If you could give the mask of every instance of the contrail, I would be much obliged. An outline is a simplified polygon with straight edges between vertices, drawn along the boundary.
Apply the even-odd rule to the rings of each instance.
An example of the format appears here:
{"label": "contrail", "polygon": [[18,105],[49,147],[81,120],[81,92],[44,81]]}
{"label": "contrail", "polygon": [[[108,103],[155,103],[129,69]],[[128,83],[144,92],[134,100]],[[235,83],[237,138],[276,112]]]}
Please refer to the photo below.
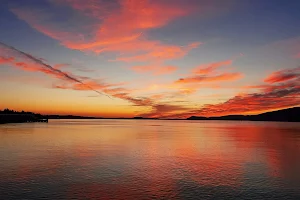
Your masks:
{"label": "contrail", "polygon": [[104,95],[110,98],[110,99],[112,98],[108,95],[98,91],[92,88],[92,87],[77,79],[58,69],[54,68],[51,66],[45,63],[41,60],[36,58],[31,55],[24,52],[15,48],[4,43],[0,42],[1,45],[13,51],[22,55],[38,64],[39,64],[44,67],[50,70],[59,74],[60,74],[66,78],[70,80],[81,84],[93,91],[101,95]]}

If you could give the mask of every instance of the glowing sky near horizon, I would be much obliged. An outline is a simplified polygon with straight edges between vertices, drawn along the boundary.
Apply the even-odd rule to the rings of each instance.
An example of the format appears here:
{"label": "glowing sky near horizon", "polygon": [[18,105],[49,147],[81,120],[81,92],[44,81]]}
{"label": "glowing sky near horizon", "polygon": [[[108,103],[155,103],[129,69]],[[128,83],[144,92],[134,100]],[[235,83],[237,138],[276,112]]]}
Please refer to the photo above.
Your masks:
{"label": "glowing sky near horizon", "polygon": [[123,0],[2,0],[0,7],[0,48],[0,109],[7,108],[32,111],[47,114],[68,114],[110,117],[129,117],[133,116],[183,118],[193,115],[208,116],[235,114],[252,114],[296,106],[300,106],[300,2],[296,0],[285,1],[253,0]]}

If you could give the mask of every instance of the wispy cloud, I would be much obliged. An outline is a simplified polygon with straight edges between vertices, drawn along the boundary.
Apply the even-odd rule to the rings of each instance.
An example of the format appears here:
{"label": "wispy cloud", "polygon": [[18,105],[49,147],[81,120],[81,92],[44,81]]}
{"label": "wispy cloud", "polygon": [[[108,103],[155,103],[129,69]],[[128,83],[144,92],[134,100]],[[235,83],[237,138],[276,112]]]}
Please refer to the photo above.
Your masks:
{"label": "wispy cloud", "polygon": [[[98,81],[85,77],[83,82],[81,77],[68,72],[63,71],[59,69],[55,68],[39,59],[29,54],[17,49],[13,47],[0,42],[0,48],[1,52],[0,59],[0,64],[4,64],[13,66],[25,71],[40,72],[63,81],[61,84],[53,84],[52,87],[59,89],[67,89],[83,91],[90,90],[94,91],[100,94],[104,94],[104,93],[113,97],[121,99],[131,103],[136,106],[142,106],[157,110],[161,110],[162,105],[156,99],[147,97],[132,97],[132,90],[120,87],[124,84],[120,83],[115,84]],[[171,107],[177,107],[174,105],[164,105]]]}
{"label": "wispy cloud", "polygon": [[0,64],[7,64],[13,62],[14,62],[15,59],[12,57],[0,57]]}
{"label": "wispy cloud", "polygon": [[223,60],[225,61],[211,62],[213,63],[203,64],[194,68],[188,76],[179,79],[174,82],[174,85],[181,85],[181,89],[187,89],[181,91],[186,91],[190,93],[197,91],[197,89],[202,87],[202,84],[213,83],[218,83],[227,81],[233,81],[241,79],[244,75],[242,73],[236,72],[224,72],[220,71],[221,67],[227,66],[231,66],[233,62],[233,60]]}
{"label": "wispy cloud", "polygon": [[228,81],[232,81],[237,80],[243,77],[244,76],[240,73],[223,73],[218,75],[212,76],[193,76],[179,79],[174,83],[182,83],[180,84],[193,83],[210,82],[215,82]]}
{"label": "wispy cloud", "polygon": [[187,111],[191,109],[189,108],[184,106],[178,105],[162,104],[158,104],[153,106],[152,107],[152,111],[148,113],[144,114],[141,114],[141,116],[145,117],[160,118],[164,118],[170,115],[178,113],[182,113]]}
{"label": "wispy cloud", "polygon": [[267,83],[275,83],[282,82],[293,79],[299,78],[300,74],[300,67],[296,67],[298,68],[291,69],[287,69],[274,72],[264,80]]}
{"label": "wispy cloud", "polygon": [[287,72],[292,73],[290,72],[299,73],[299,66],[298,68],[277,71],[271,74],[265,79],[269,80],[269,76],[270,77],[275,77],[273,82],[273,78],[268,83],[268,84],[249,86],[246,87],[249,88],[259,89],[260,91],[255,93],[243,94],[237,95],[224,102],[217,104],[213,104],[205,105],[201,108],[194,110],[189,110],[188,112],[172,115],[166,116],[170,118],[175,117],[184,118],[192,115],[205,116],[218,116],[234,114],[247,114],[256,113],[279,109],[296,106],[300,106],[300,75],[293,78],[280,78],[285,76]]}
{"label": "wispy cloud", "polygon": [[[300,80],[299,71],[299,67],[292,69],[287,69],[274,72],[264,79],[265,84],[250,86],[247,87],[259,90],[259,92],[244,94],[240,94],[222,103],[205,105],[198,109],[185,105],[178,104],[175,100],[170,102],[162,102],[172,93],[165,93],[162,95],[156,94],[156,96],[142,97],[137,97],[133,96],[133,91],[129,89],[123,88],[121,83],[113,84],[94,80],[87,77],[83,81],[80,77],[68,72],[55,68],[41,60],[29,54],[2,43],[0,43],[1,50],[0,63],[13,66],[23,70],[40,72],[64,81],[62,84],[53,84],[54,88],[62,89],[81,90],[87,90],[100,91],[109,95],[126,101],[131,103],[135,106],[142,106],[151,110],[146,113],[139,113],[143,116],[148,117],[177,117],[184,118],[193,115],[213,116],[220,115],[254,113],[300,105],[300,88],[299,84]],[[238,73],[224,73],[213,76],[210,71],[206,77],[200,76],[195,79],[187,79],[191,82],[215,82],[227,80],[232,80],[241,75]],[[189,90],[184,94],[189,94]],[[191,90],[196,89],[191,87]]]}
{"label": "wispy cloud", "polygon": [[161,43],[157,42],[154,46],[145,53],[138,53],[138,55],[122,57],[117,58],[116,61],[132,62],[151,61],[155,60],[156,61],[161,61],[175,59],[181,58],[185,56],[189,51],[198,47],[203,43],[199,42],[195,42],[190,44],[186,46],[166,45],[162,45]]}
{"label": "wispy cloud", "polygon": [[5,52],[9,54],[11,54],[17,57],[20,57],[31,62],[28,63],[24,62],[18,62],[17,63],[16,58],[10,57],[6,58],[4,57],[3,56],[1,60],[6,60],[6,63],[11,64],[17,67],[22,68],[25,70],[30,71],[39,71],[53,76],[57,78],[66,80],[78,83],[83,86],[98,93],[99,94],[103,95],[103,93],[96,90],[89,85],[86,84],[79,79],[69,73],[63,71],[59,69],[55,68],[41,60],[29,54],[1,42],[0,41],[1,52]]}
{"label": "wispy cloud", "polygon": [[232,65],[233,60],[224,60],[226,61],[215,62],[207,64],[204,64],[197,67],[193,69],[193,73],[199,75],[204,75],[209,74],[213,72],[219,68],[224,66],[228,66]]}
{"label": "wispy cloud", "polygon": [[84,1],[76,0],[52,0],[54,7],[65,5],[69,6],[75,10],[79,15],[83,15],[89,19],[90,24],[88,30],[84,28],[80,29],[76,27],[71,31],[65,30],[63,25],[58,27],[52,22],[56,16],[44,10],[43,12],[37,9],[28,9],[20,7],[11,9],[11,11],[21,19],[25,21],[31,26],[44,34],[61,42],[61,44],[69,48],[84,51],[89,51],[97,53],[108,52],[116,52],[123,54],[115,60],[119,61],[124,61],[128,62],[137,61],[148,61],[152,59],[156,59],[163,60],[180,58],[187,54],[192,49],[196,48],[201,44],[198,42],[192,43],[185,46],[171,45],[164,44],[160,41],[152,40],[147,37],[147,31],[155,28],[159,28],[178,18],[188,14],[193,10],[193,6],[185,6],[179,5],[175,2],[171,4],[161,1],[137,0],[101,1],[88,0]]}
{"label": "wispy cloud", "polygon": [[[179,96],[183,95],[188,95],[196,93],[200,88],[209,88],[214,89],[233,88],[233,86],[224,86],[223,83],[226,82],[230,82],[235,81],[241,79],[244,75],[238,72],[226,72],[220,68],[227,66],[231,66],[233,61],[231,60],[226,60],[224,61],[214,62],[200,65],[191,70],[190,74],[185,77],[176,80],[168,83],[160,83],[150,84],[145,90],[149,91],[160,90],[172,90],[168,92]],[[155,66],[137,66],[130,68],[135,71],[142,73],[146,72],[150,72],[158,74],[161,74],[169,72],[171,73],[176,68],[163,68]],[[237,87],[235,88],[241,88]]]}
{"label": "wispy cloud", "polygon": [[264,112],[265,111],[285,108],[299,105],[300,95],[299,97],[300,88],[285,88],[278,90],[272,91],[265,93],[257,93],[244,95],[240,96],[236,96],[223,103],[212,105],[208,105],[198,111],[196,115],[212,116],[216,116],[232,114],[239,114]]}

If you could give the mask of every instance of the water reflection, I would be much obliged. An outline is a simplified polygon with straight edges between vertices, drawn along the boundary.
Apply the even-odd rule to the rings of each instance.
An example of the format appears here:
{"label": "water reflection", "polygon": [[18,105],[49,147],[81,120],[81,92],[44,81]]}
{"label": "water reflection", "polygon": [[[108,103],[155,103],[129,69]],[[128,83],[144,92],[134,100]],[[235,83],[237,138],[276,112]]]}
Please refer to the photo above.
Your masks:
{"label": "water reflection", "polygon": [[270,198],[275,199],[300,197],[300,177],[298,173],[300,166],[300,124],[294,123],[250,122],[221,122],[215,121],[203,122],[189,121],[105,120],[66,120],[62,121],[51,121],[47,124],[36,124],[0,125],[0,193],[1,199],[18,199],[22,198],[35,199],[45,198],[56,199],[60,198],[69,199],[170,199],[206,199],[217,198],[221,199],[232,198],[238,199],[251,198]]}

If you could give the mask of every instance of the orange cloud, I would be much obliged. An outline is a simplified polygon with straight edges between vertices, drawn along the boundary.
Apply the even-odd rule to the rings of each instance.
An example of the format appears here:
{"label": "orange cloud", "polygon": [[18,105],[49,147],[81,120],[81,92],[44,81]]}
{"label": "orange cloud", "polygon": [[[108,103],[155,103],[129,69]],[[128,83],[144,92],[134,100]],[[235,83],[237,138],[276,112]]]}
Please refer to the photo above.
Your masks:
{"label": "orange cloud", "polygon": [[110,87],[110,86],[104,83],[98,82],[92,80],[88,80],[87,82],[86,80],[84,85],[77,83],[73,83],[73,82],[66,84],[62,84],[58,85],[58,84],[53,85],[54,88],[65,89],[81,90],[85,91],[86,90],[90,90],[90,88],[96,89],[98,90],[102,90],[106,88]]}
{"label": "orange cloud", "polygon": [[145,73],[149,72],[155,74],[153,75],[158,75],[169,74],[175,72],[177,69],[177,67],[173,66],[134,66],[130,68],[132,69],[130,70],[132,70],[138,73]]}
{"label": "orange cloud", "polygon": [[267,80],[271,79],[270,84],[251,86],[247,86],[247,88],[251,88],[260,89],[260,92],[247,94],[238,95],[222,103],[216,104],[205,105],[201,108],[197,110],[191,110],[187,112],[178,114],[166,116],[169,118],[175,117],[184,118],[188,117],[192,115],[205,116],[217,116],[237,114],[255,114],[272,110],[281,109],[300,105],[300,75],[292,79],[286,78],[282,74],[294,72],[299,72],[299,67],[293,69],[283,70],[275,72],[266,78]]}
{"label": "orange cloud", "polygon": [[[159,41],[148,40],[146,36],[146,31],[155,28],[163,27],[171,21],[190,13],[192,9],[185,6],[180,6],[175,3],[168,4],[161,1],[139,0],[119,0],[117,3],[112,1],[100,1],[88,0],[84,1],[76,0],[53,0],[55,6],[67,5],[71,7],[79,13],[90,19],[90,24],[88,26],[75,27],[70,31],[66,30],[66,26],[58,26],[50,20],[55,17],[51,13],[46,14],[34,9],[27,10],[24,8],[15,8],[10,10],[21,19],[25,21],[31,26],[37,30],[50,37],[60,41],[66,47],[73,49],[85,51],[90,51],[98,53],[105,52],[119,52],[125,55],[116,59],[118,61],[142,61],[154,59],[161,59],[159,60],[179,58],[185,55],[191,50],[199,46],[200,43],[192,43],[184,47],[173,45],[167,45],[163,44]],[[132,55],[132,53],[137,53],[137,55]]]}
{"label": "orange cloud", "polygon": [[[251,88],[261,89],[256,93],[237,95],[225,102],[211,105],[205,105],[201,108],[197,109],[192,109],[186,106],[176,105],[176,101],[164,103],[161,100],[170,96],[170,92],[161,96],[139,97],[134,97],[132,90],[120,87],[122,83],[113,84],[91,79],[87,77],[83,78],[74,74],[60,70],[49,65],[37,58],[29,54],[16,49],[5,44],[1,43],[0,48],[1,52],[0,63],[4,64],[8,64],[23,70],[41,72],[50,76],[65,81],[60,85],[53,85],[53,88],[79,90],[91,90],[95,91],[99,90],[114,97],[124,100],[131,103],[136,106],[142,106],[151,109],[150,113],[145,113],[141,116],[154,117],[188,117],[192,115],[201,115],[208,116],[234,114],[262,112],[274,109],[284,108],[299,105],[300,91],[299,80],[299,68],[282,70],[275,72],[266,78],[266,85],[251,86]],[[243,76],[239,73],[224,73],[213,75],[209,74],[192,76],[183,79],[179,79],[176,83],[189,84],[194,87],[182,88],[177,84],[175,88],[179,89],[184,94],[188,94],[194,92],[197,88],[198,83],[214,82],[235,80]],[[289,78],[291,74],[295,77]],[[174,86],[176,84],[172,84],[168,87]]]}
{"label": "orange cloud", "polygon": [[294,89],[289,91],[288,90],[284,90],[262,94],[257,93],[244,96],[237,96],[231,99],[226,102],[219,104],[212,105],[208,105],[198,111],[196,115],[209,116],[216,116],[236,114],[248,114],[253,113],[251,114],[262,112],[290,107],[299,105],[299,95],[300,89]]}
{"label": "orange cloud", "polygon": [[240,73],[223,73],[223,74],[212,76],[195,76],[184,78],[182,78],[176,81],[175,83],[185,84],[190,83],[210,82],[228,81],[232,81],[237,80],[243,77],[244,76]]}
{"label": "orange cloud", "polygon": [[157,104],[152,106],[152,111],[148,113],[144,114],[142,114],[139,116],[154,118],[164,118],[169,115],[171,114],[180,113],[184,112],[190,109],[190,108],[183,106],[179,105],[161,104]]}
{"label": "orange cloud", "polygon": [[299,93],[300,89],[295,89],[288,92],[283,90],[281,92],[287,95],[280,95],[280,92],[277,93],[277,96],[273,96],[274,93],[267,93],[265,94],[257,93],[233,97],[227,101],[219,104],[214,104],[206,105],[201,108],[197,110],[190,110],[185,112],[174,114],[165,115],[165,118],[187,118],[191,116],[203,116],[207,117],[214,116],[237,115],[244,114],[256,114],[269,111],[287,108],[296,106],[300,106],[299,99],[300,98]]}
{"label": "orange cloud", "polygon": [[[217,71],[220,67],[233,65],[232,64],[233,60],[224,60],[224,61],[208,63],[209,64],[203,64],[197,67],[192,70],[192,74],[186,77],[178,79],[172,85],[176,88],[180,87],[179,88],[179,94],[190,94],[194,93],[201,87],[207,86],[210,88],[220,88],[218,87],[220,86],[210,84],[212,83],[222,82],[227,81],[234,81],[239,79],[243,77],[243,74],[235,72],[236,73],[227,72],[218,73]],[[207,85],[208,82],[210,85]]]}
{"label": "orange cloud", "polygon": [[[216,72],[220,67],[225,66],[231,65],[233,61],[231,60],[224,60],[226,61],[215,62],[201,65],[191,71],[194,73],[189,76],[179,79],[171,83],[165,84],[154,84],[147,88],[147,90],[166,89],[177,90],[177,92],[170,92],[173,94],[178,96],[195,93],[200,88],[224,89],[225,86],[218,85],[218,82],[230,81],[234,81],[240,79],[244,75],[240,73],[220,73]],[[145,66],[146,67],[140,66],[130,68],[133,70],[141,73],[144,72],[150,72],[157,67]],[[235,88],[240,88],[239,86]],[[232,86],[229,88],[233,88]]]}
{"label": "orange cloud", "polygon": [[[166,94],[162,95],[163,94],[153,95],[149,97],[133,97],[131,93],[132,93],[132,90],[130,90],[123,88],[117,87],[119,88],[109,88],[109,86],[105,87],[103,87],[101,83],[101,85],[97,86],[98,83],[89,81],[84,83],[87,84],[91,87],[95,88],[96,89],[100,89],[107,94],[116,98],[118,98],[126,101],[131,103],[135,106],[139,106],[148,107],[152,110],[148,113],[140,114],[141,116],[146,117],[163,117],[171,113],[176,113],[186,111],[190,109],[186,107],[179,105],[174,105],[170,103],[160,103],[159,101],[167,97]],[[82,85],[74,83],[70,84],[69,83],[65,85],[53,85],[54,88],[61,89],[84,90],[88,90],[90,89]]]}
{"label": "orange cloud", "polygon": [[194,74],[203,75],[208,74],[215,71],[217,69],[223,66],[227,66],[232,65],[233,60],[227,60],[223,61],[217,62],[201,65],[195,68],[193,71]]}
{"label": "orange cloud", "polygon": [[293,79],[298,78],[300,75],[300,67],[296,67],[298,68],[282,70],[274,72],[264,80],[265,82],[270,83],[275,83],[282,82]]}
{"label": "orange cloud", "polygon": [[[116,87],[122,85],[122,83],[116,84],[110,84],[93,80],[92,79],[88,79],[83,82],[80,77],[77,76],[68,72],[61,71],[61,70],[57,71],[46,68],[42,66],[38,63],[24,59],[24,60],[28,62],[21,62],[16,58],[8,57],[10,58],[0,57],[0,61],[5,61],[5,63],[23,70],[28,71],[37,72],[41,72],[52,77],[65,81],[65,83],[60,85],[53,84],[53,88],[61,89],[65,89],[80,90],[87,91],[91,90],[95,91],[100,90],[114,97],[122,99],[130,102],[136,105],[141,106],[150,106],[155,104],[151,99],[147,98],[134,98],[129,95],[130,90],[124,88]],[[71,76],[73,78],[67,78]]]}
{"label": "orange cloud", "polygon": [[[172,111],[172,107],[167,107],[171,109],[163,110],[154,110],[151,112],[146,114],[145,116],[150,117],[155,117],[159,116],[165,118],[185,118],[189,117],[193,115],[200,116],[220,116],[238,114],[256,114],[264,112],[292,107],[296,106],[300,106],[300,75],[295,78],[291,79],[285,78],[276,80],[277,78],[269,84],[256,85],[252,86],[247,86],[244,88],[253,89],[258,89],[260,92],[244,94],[239,94],[222,103],[205,105],[198,109],[193,109],[182,107],[182,109],[174,107]],[[279,77],[283,74],[294,72],[294,73],[298,73],[299,67],[298,68],[283,70],[279,72],[275,72],[269,75],[266,79],[269,77],[275,77],[274,74]],[[195,89],[193,83],[190,89],[193,90]],[[197,79],[190,82],[197,82]]]}
{"label": "orange cloud", "polygon": [[29,54],[14,48],[10,46],[0,42],[0,47],[1,53],[5,52],[6,55],[14,55],[15,57],[10,56],[8,57],[1,56],[0,60],[12,66],[19,68],[23,70],[37,72],[41,72],[52,77],[65,81],[63,85],[53,85],[53,88],[63,89],[84,90],[91,90],[101,94],[103,94],[97,90],[100,90],[114,97],[122,99],[132,103],[138,106],[155,106],[157,103],[153,100],[149,98],[144,97],[136,98],[131,96],[130,93],[131,91],[127,89],[118,87],[124,83],[111,84],[98,81],[85,77],[84,83],[81,77],[55,68],[47,64],[35,57]]}

